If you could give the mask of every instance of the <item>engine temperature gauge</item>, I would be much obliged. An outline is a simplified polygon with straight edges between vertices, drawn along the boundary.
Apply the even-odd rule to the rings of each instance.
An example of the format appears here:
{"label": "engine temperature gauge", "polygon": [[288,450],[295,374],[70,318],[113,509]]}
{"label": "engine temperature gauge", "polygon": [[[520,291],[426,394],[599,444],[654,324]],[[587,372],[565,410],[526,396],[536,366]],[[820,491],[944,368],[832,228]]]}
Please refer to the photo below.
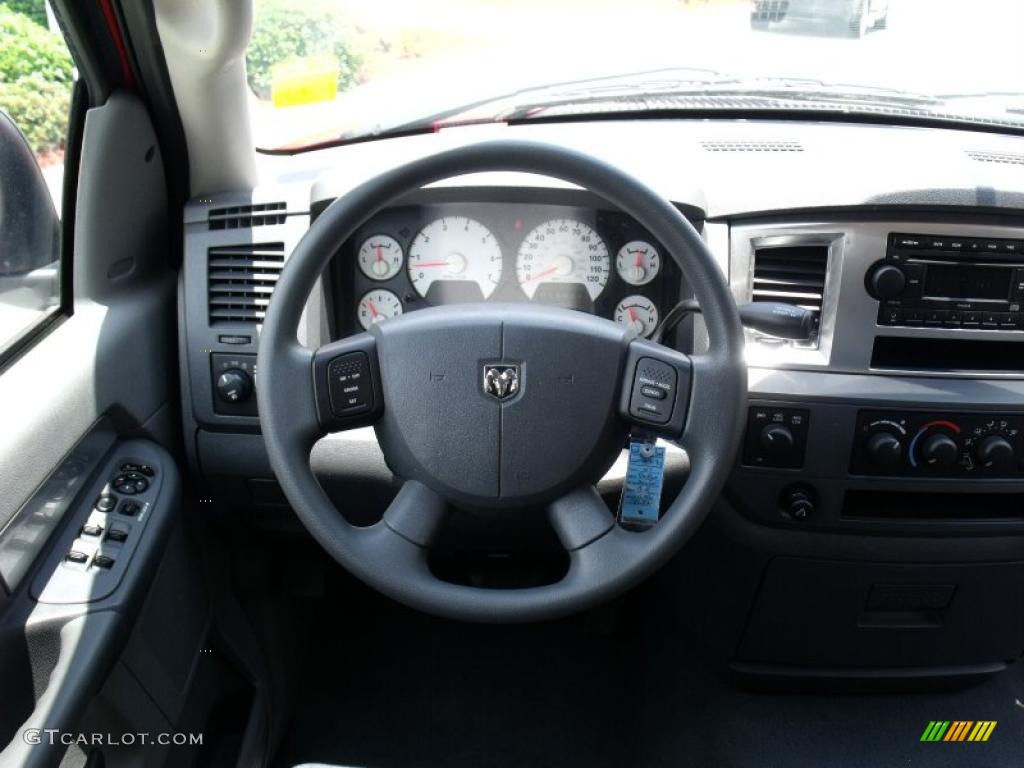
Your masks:
{"label": "engine temperature gauge", "polygon": [[615,309],[614,316],[615,321],[631,328],[641,336],[648,337],[655,331],[659,318],[658,311],[654,303],[649,299],[640,295],[630,295],[619,302]]}
{"label": "engine temperature gauge", "polygon": [[633,285],[644,285],[652,281],[660,271],[660,256],[658,252],[650,243],[643,241],[630,241],[620,248],[616,257],[616,266],[619,276],[627,283]]}
{"label": "engine temperature gauge", "polygon": [[366,239],[360,247],[358,254],[358,262],[361,270],[369,279],[381,281],[387,280],[395,276],[400,271],[403,260],[403,254],[401,246],[394,238],[386,235],[377,235]]}
{"label": "engine temperature gauge", "polygon": [[357,311],[358,320],[364,329],[368,329],[372,325],[390,318],[397,317],[403,313],[403,306],[398,296],[390,291],[382,289],[376,289],[368,292],[360,299]]}

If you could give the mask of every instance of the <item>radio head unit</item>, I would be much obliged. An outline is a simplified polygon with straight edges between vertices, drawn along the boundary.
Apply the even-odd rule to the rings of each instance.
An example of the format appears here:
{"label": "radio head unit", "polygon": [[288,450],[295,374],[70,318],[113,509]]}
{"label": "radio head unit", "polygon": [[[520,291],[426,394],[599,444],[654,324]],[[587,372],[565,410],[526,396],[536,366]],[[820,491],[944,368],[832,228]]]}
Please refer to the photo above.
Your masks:
{"label": "radio head unit", "polygon": [[886,257],[872,265],[864,277],[868,293],[880,301],[877,324],[887,326],[920,326],[993,330],[1024,330],[1024,240],[964,238],[893,233],[888,236]]}

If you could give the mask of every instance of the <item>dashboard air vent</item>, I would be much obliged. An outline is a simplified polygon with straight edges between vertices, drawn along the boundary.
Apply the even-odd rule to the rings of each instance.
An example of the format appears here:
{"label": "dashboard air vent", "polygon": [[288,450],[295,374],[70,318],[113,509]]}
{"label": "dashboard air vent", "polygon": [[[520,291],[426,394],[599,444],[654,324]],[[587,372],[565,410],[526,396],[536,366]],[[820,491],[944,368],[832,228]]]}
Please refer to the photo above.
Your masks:
{"label": "dashboard air vent", "polygon": [[701,147],[707,152],[739,152],[743,153],[760,152],[783,152],[788,153],[804,151],[804,147],[799,141],[791,140],[776,140],[772,141],[762,140],[740,141],[727,141],[709,140],[701,142]]}
{"label": "dashboard air vent", "polygon": [[284,243],[245,244],[210,247],[208,251],[208,279],[209,321],[211,326],[220,323],[255,323],[262,322],[271,295],[284,264]]}
{"label": "dashboard air vent", "polygon": [[[828,245],[799,245],[795,246],[764,247],[756,248],[754,253],[753,290],[752,300],[756,302],[777,301],[798,305],[814,312],[816,327],[820,320],[828,262],[829,250]],[[816,345],[816,338],[810,341]]]}
{"label": "dashboard air vent", "polygon": [[208,213],[209,230],[248,228],[265,225],[284,224],[287,216],[285,201],[210,209]]}
{"label": "dashboard air vent", "polygon": [[1013,165],[1024,165],[1024,154],[1020,154],[1004,152],[997,152],[978,150],[967,150],[968,156],[975,161],[989,163]]}

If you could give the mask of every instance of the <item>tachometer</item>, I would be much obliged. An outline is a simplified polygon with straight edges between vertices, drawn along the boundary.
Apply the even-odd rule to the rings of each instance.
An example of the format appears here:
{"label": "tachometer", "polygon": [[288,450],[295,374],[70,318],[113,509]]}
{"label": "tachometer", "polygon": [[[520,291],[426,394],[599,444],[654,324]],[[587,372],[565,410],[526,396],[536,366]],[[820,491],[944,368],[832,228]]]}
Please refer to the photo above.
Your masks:
{"label": "tachometer", "polygon": [[[462,216],[450,216],[438,219],[428,224],[418,233],[409,250],[408,269],[413,286],[421,296],[426,297],[432,285],[437,282],[471,283],[478,286],[483,299],[488,298],[498,285],[502,270],[502,256],[500,247],[492,232],[478,221]],[[462,297],[465,293],[452,292]]]}
{"label": "tachometer", "polygon": [[618,273],[625,282],[632,285],[644,285],[652,281],[658,273],[660,268],[660,256],[657,250],[649,243],[642,241],[631,241],[622,246],[618,252],[616,259],[616,265]]}
{"label": "tachometer", "polygon": [[369,329],[371,325],[381,322],[390,318],[397,317],[403,313],[403,308],[400,298],[394,293],[384,289],[374,289],[363,295],[358,304],[357,313],[358,320],[364,329]]}
{"label": "tachometer", "polygon": [[591,300],[595,300],[607,284],[610,268],[610,259],[607,247],[598,234],[588,225],[576,220],[566,219],[555,219],[544,223],[532,230],[523,241],[517,256],[516,271],[519,284],[526,295],[532,299],[540,286],[545,283],[573,283],[583,285]]}
{"label": "tachometer", "polygon": [[361,271],[370,279],[381,281],[390,279],[398,273],[402,266],[403,254],[401,246],[395,238],[385,235],[377,235],[366,239],[360,247],[358,254],[358,261]]}

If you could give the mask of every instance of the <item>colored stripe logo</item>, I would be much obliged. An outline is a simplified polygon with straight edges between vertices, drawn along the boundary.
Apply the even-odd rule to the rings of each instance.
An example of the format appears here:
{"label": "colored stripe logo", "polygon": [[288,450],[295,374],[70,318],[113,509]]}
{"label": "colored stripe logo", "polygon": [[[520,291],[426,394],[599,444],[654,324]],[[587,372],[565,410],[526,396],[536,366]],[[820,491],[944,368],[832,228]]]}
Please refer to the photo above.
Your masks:
{"label": "colored stripe logo", "polygon": [[974,742],[988,741],[998,721],[930,721],[919,741],[938,742],[936,741],[959,742],[969,741]]}

